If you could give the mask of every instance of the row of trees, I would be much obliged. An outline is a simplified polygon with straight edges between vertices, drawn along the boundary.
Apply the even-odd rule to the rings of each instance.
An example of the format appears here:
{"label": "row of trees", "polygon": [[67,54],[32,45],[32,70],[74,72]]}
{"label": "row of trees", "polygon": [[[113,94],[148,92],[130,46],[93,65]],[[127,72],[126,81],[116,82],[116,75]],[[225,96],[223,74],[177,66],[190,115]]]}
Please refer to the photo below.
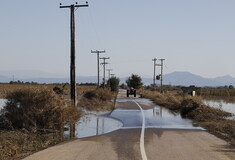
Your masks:
{"label": "row of trees", "polygon": [[[140,88],[143,86],[142,79],[140,76],[133,74],[131,76],[127,78],[126,83],[129,88],[139,89]],[[119,86],[120,80],[120,79],[116,77],[113,77],[109,79],[107,83],[110,87],[112,92],[113,91],[117,91]],[[119,87],[124,88],[125,88],[125,85],[123,84]]]}

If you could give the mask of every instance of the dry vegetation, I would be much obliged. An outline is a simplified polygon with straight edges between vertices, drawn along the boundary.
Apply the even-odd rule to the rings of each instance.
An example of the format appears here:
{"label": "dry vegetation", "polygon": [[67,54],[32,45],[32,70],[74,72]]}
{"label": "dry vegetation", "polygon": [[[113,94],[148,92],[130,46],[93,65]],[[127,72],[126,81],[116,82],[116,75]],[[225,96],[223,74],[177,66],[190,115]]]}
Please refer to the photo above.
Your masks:
{"label": "dry vegetation", "polygon": [[[0,98],[6,98],[7,102],[0,116],[0,159],[19,159],[32,153],[64,141],[63,133],[64,125],[70,122],[75,122],[79,119],[80,115],[77,108],[71,107],[71,106],[68,100],[70,96],[69,95],[69,85],[52,85],[30,84],[0,84]],[[94,90],[95,86],[77,86],[77,90],[79,97],[88,91]],[[54,86],[60,88],[63,92],[63,94],[56,94],[53,90]]]}
{"label": "dry vegetation", "polygon": [[182,117],[189,118],[191,119],[199,125],[205,128],[210,132],[226,140],[232,144],[233,145],[235,145],[235,120],[230,120],[226,118],[233,116],[231,115],[233,114],[218,109],[207,106],[203,103],[201,97],[193,97],[189,95],[183,95],[182,93],[173,91],[162,94],[152,91],[143,91],[143,96],[152,100],[157,104],[167,108],[173,111],[181,113]]}
{"label": "dry vegetation", "polygon": [[200,91],[200,95],[203,96],[212,96],[227,97],[235,97],[235,89],[210,89],[202,88]]}
{"label": "dry vegetation", "polygon": [[105,110],[113,110],[114,108],[114,102],[110,101],[114,98],[115,95],[116,94],[107,89],[100,88],[98,89],[92,90],[85,92],[80,100],[79,105],[79,106],[84,108],[88,110],[102,111]]}

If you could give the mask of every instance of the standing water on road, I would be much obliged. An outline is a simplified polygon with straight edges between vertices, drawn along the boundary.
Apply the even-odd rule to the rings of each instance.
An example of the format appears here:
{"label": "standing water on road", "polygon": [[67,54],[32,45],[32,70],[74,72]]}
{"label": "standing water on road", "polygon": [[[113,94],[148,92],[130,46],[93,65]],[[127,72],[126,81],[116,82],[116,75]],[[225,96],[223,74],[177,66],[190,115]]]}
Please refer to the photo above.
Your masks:
{"label": "standing water on road", "polygon": [[[76,124],[76,130],[75,134],[76,138],[81,138],[95,136],[101,135],[107,133],[120,129],[123,125],[120,121],[106,116],[108,114],[93,112],[89,113],[87,113],[83,116],[80,119]],[[67,136],[69,135],[69,131],[67,131],[64,133],[66,137]]]}
{"label": "standing water on road", "polygon": [[[129,109],[117,108],[110,113],[88,113],[82,117],[76,125],[76,132],[75,134],[77,138],[81,138],[100,135],[111,132],[120,129],[142,128],[142,113],[140,109]],[[168,110],[159,106],[155,106],[155,107],[143,110],[145,117],[145,123],[146,128],[150,128],[173,129],[183,129],[204,130],[200,127],[195,127],[191,120],[182,118],[180,114],[171,112]],[[152,103],[149,99],[134,99],[138,103]],[[132,102],[129,104],[133,105],[134,103],[132,99],[117,99],[117,102]],[[67,132],[64,134],[69,135],[69,133]]]}
{"label": "standing water on road", "polygon": [[[151,109],[145,109],[144,111],[146,122],[145,126],[147,127],[145,128],[155,128],[176,129],[197,129],[201,130],[203,128],[193,126],[192,122],[191,120],[182,118],[180,114],[178,113],[174,113],[164,108],[159,106],[156,106]],[[141,110],[138,109],[134,110],[129,109],[117,108],[112,112],[110,116],[119,119],[123,122],[123,128],[141,128],[142,126],[142,115]],[[153,103],[148,99],[136,99],[134,100],[138,103]],[[118,99],[117,102],[133,102],[133,99]]]}

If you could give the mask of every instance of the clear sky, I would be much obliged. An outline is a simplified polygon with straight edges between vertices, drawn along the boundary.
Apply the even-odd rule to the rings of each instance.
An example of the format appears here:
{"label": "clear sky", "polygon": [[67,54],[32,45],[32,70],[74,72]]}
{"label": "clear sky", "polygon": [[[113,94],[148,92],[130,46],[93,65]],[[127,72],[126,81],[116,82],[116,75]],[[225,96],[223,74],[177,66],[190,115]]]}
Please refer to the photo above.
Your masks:
{"label": "clear sky", "polygon": [[[235,0],[121,0],[89,0],[89,8],[79,8],[76,12],[76,42],[77,50],[76,55],[77,71],[77,75],[84,76],[93,76],[97,74],[97,70],[96,55],[89,52],[92,50],[106,50],[106,54],[101,55],[110,58],[107,68],[111,68],[117,76],[125,76],[134,73],[146,76],[152,76],[153,72],[153,58],[165,58],[164,73],[170,73],[176,71],[186,71],[206,77],[213,77],[227,75],[235,76],[234,62],[235,58]],[[0,7],[0,70],[39,70],[52,73],[57,73],[67,76],[69,75],[70,52],[69,9],[59,9],[59,3],[66,5],[76,2],[69,0],[1,0]],[[79,4],[85,4],[85,1],[79,0]]]}

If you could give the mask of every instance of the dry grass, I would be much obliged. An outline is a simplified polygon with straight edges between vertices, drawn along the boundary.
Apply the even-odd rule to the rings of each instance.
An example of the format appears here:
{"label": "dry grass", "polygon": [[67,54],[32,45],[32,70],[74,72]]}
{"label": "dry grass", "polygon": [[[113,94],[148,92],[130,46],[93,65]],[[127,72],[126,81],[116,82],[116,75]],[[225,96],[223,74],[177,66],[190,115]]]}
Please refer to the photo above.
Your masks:
{"label": "dry grass", "polygon": [[[29,154],[60,142],[63,141],[63,133],[64,125],[70,122],[75,122],[79,119],[80,115],[77,108],[73,107],[67,102],[65,100],[67,95],[60,95],[56,94],[52,91],[53,85],[13,85],[17,88],[11,88],[12,84],[11,87],[7,89],[6,95],[4,97],[8,100],[0,118],[0,159],[13,159],[21,156],[25,154]],[[83,91],[88,88],[82,87]],[[9,85],[5,85],[5,87]]]}
{"label": "dry grass", "polygon": [[[9,93],[6,97],[7,101],[1,116],[2,118],[8,121],[7,125],[11,125],[9,129],[20,129],[24,128],[25,129],[32,132],[37,132],[38,130],[49,129],[62,132],[63,127],[71,118],[69,117],[75,117],[77,112],[77,120],[79,117],[78,111],[63,101],[63,97],[55,93],[47,88],[35,88],[27,87],[29,88],[20,89]],[[3,129],[6,125],[2,124],[4,125],[0,125],[0,128]]]}
{"label": "dry grass", "polygon": [[[70,85],[68,84],[57,84],[59,85],[53,84],[0,84],[0,98],[5,98],[8,93],[13,92],[20,89],[28,88],[28,87],[37,89],[46,88],[49,90],[53,90],[54,87],[59,87],[61,90],[62,88],[65,96],[66,94],[68,98],[70,94]],[[77,85],[77,92],[78,98],[82,96],[80,95],[83,95],[83,93],[90,90],[93,90],[97,87],[95,86],[81,86]]]}
{"label": "dry grass", "polygon": [[85,108],[89,110],[101,111],[108,110],[112,110],[114,107],[114,103],[110,101],[112,100],[114,96],[112,92],[111,91],[107,89],[106,89],[101,88],[97,89],[85,92],[83,96],[80,100],[78,105],[81,107]]}
{"label": "dry grass", "polygon": [[230,113],[226,112],[219,109],[204,105],[202,100],[201,97],[194,97],[187,95],[182,95],[181,93],[175,92],[168,92],[164,94],[161,94],[157,92],[146,90],[148,91],[143,91],[143,96],[152,100],[157,104],[167,108],[173,111],[181,113],[182,117],[189,118],[191,119],[198,124],[217,136],[222,138],[228,141],[233,145],[235,145],[235,120],[229,120],[225,118],[230,117],[233,115]]}
{"label": "dry grass", "polygon": [[200,90],[200,95],[203,96],[212,96],[227,97],[234,97],[235,95],[235,89],[208,89],[204,88]]}
{"label": "dry grass", "polygon": [[0,131],[0,158],[1,160],[8,159],[21,159],[21,158],[40,150],[56,144],[60,142],[61,142],[60,135],[56,134],[57,133],[46,134],[42,134],[30,133],[26,131]]}

